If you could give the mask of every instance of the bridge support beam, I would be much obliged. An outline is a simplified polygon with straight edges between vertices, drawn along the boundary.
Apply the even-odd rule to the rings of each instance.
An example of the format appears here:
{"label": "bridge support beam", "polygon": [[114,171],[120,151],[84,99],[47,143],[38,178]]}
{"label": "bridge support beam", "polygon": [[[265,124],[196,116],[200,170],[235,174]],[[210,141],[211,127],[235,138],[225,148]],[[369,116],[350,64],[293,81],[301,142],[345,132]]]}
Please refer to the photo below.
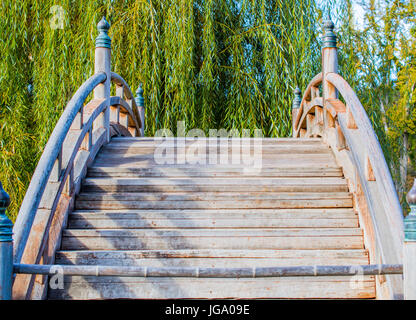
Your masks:
{"label": "bridge support beam", "polygon": [[403,271],[404,293],[404,298],[407,300],[416,300],[416,178],[414,184],[407,196],[407,201],[410,207],[411,211],[408,216],[404,220],[404,228],[405,232],[403,261]]}
{"label": "bridge support beam", "polygon": [[0,300],[11,300],[12,296],[12,288],[13,266],[13,245],[12,232],[13,224],[10,220],[6,215],[6,210],[10,203],[10,199],[8,194],[4,190],[0,182]]}

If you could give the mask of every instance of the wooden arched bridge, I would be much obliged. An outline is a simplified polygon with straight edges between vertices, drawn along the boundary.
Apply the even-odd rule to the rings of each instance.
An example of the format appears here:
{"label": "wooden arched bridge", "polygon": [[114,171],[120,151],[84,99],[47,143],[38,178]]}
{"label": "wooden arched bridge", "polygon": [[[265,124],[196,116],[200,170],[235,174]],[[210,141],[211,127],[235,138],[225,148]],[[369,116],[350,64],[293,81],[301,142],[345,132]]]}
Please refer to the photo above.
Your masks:
{"label": "wooden arched bridge", "polygon": [[[322,52],[322,72],[313,78],[303,94],[297,88],[293,105],[293,138],[276,139],[217,136],[207,138],[181,137],[144,137],[144,102],[140,87],[136,98],[122,77],[111,71],[111,40],[107,33],[110,26],[103,18],[98,25],[95,58],[95,74],[81,86],[66,107],[43,152],[13,227],[4,213],[10,201],[3,189],[0,196],[0,299],[222,298],[323,298],[416,299],[416,188],[407,196],[412,212],[405,220],[386,161],[365,110],[349,85],[337,72],[337,48],[333,22],[326,20]],[[111,96],[112,83],[116,94]],[[86,101],[91,92],[93,99]]]}

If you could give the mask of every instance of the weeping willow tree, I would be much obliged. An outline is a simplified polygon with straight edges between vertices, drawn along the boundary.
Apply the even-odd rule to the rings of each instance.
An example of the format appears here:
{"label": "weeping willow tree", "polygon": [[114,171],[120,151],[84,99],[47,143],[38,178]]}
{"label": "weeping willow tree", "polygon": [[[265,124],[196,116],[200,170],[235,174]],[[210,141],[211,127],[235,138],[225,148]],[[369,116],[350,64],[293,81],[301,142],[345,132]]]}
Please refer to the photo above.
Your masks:
{"label": "weeping willow tree", "polygon": [[344,14],[340,15],[339,29],[341,60],[341,72],[357,93],[365,107],[379,140],[394,180],[402,205],[406,207],[405,195],[410,188],[409,173],[414,177],[414,172],[409,172],[412,168],[410,159],[415,159],[416,155],[415,141],[416,135],[416,61],[415,57],[416,39],[416,2],[409,0],[368,0],[362,3],[365,13],[361,28],[354,26],[352,0],[341,1],[340,9]]}
{"label": "weeping willow tree", "polygon": [[12,198],[10,216],[15,217],[34,169],[51,132],[66,104],[79,86],[93,73],[93,61],[97,22],[104,14],[111,24],[113,70],[122,75],[133,88],[143,83],[146,107],[146,135],[152,136],[159,128],[168,128],[175,131],[177,121],[185,120],[187,130],[198,126],[208,133],[208,129],[250,129],[261,128],[265,136],[277,137],[290,135],[291,129],[290,107],[293,89],[297,86],[304,89],[311,78],[320,69],[319,23],[321,15],[314,0],[196,0],[192,1],[178,0],[59,0],[2,0],[0,11],[0,134],[1,153],[0,179]]}

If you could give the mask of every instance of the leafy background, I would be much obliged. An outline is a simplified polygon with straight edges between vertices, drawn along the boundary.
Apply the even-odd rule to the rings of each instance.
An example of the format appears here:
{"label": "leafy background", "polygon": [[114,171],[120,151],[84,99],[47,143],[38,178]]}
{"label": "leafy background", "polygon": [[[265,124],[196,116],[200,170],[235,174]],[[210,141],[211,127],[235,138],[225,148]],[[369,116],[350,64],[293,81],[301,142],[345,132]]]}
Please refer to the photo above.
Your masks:
{"label": "leafy background", "polygon": [[[198,127],[206,131],[210,128],[225,129],[261,128],[265,136],[276,137],[290,136],[293,89],[298,86],[304,91],[310,79],[320,70],[320,53],[323,18],[330,9],[336,24],[339,46],[340,73],[350,82],[366,108],[382,146],[404,206],[404,196],[414,172],[411,164],[415,156],[416,11],[415,1],[369,0],[364,1],[264,0],[146,0],[60,0],[1,0],[0,17],[0,143],[1,149],[0,180],[13,201],[8,214],[14,219],[44,146],[66,104],[77,89],[92,73],[97,22],[105,15],[111,24],[113,70],[122,75],[133,88],[143,82],[146,107],[146,135],[153,135],[157,129],[168,128],[175,131],[177,120],[185,120],[187,129]],[[55,4],[63,9],[63,29],[50,28],[56,22]],[[362,24],[358,25],[353,17],[358,4],[363,10]]]}

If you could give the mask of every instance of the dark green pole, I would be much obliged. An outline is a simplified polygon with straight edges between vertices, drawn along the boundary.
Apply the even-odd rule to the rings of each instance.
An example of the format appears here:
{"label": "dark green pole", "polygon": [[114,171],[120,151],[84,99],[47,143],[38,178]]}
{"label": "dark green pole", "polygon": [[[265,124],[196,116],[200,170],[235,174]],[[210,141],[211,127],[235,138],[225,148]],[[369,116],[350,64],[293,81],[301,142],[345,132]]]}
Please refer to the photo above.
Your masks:
{"label": "dark green pole", "polygon": [[404,222],[404,233],[405,231],[404,239],[403,270],[404,292],[404,298],[407,300],[416,300],[416,178],[414,184],[410,191],[408,193],[406,198],[411,210],[408,216],[405,217]]}
{"label": "dark green pole", "polygon": [[12,287],[13,265],[13,241],[12,234],[13,224],[10,219],[6,215],[6,210],[10,204],[10,198],[3,188],[0,182],[0,300],[11,300],[12,296]]}

